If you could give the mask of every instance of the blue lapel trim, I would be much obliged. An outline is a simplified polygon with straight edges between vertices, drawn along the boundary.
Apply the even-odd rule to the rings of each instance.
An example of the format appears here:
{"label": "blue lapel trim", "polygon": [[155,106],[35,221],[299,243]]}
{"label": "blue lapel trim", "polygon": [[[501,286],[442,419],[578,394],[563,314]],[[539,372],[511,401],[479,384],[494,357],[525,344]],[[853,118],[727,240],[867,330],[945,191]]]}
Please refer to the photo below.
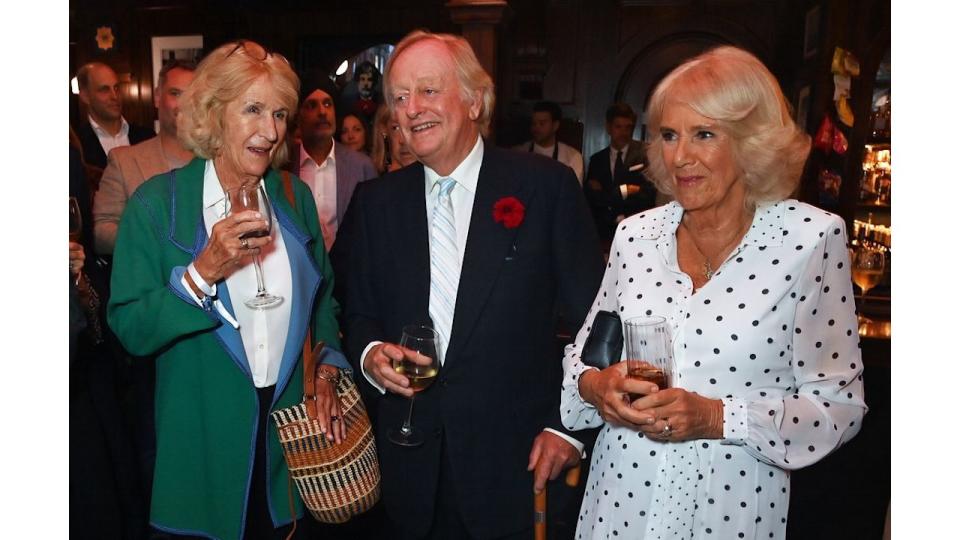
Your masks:
{"label": "blue lapel trim", "polygon": [[311,322],[314,300],[323,280],[322,276],[308,249],[310,237],[300,231],[285,210],[274,204],[274,209],[290,263],[293,293],[291,300],[290,325],[288,331],[276,387],[271,405],[276,404],[289,382],[301,356],[302,346],[306,337],[306,329]]}

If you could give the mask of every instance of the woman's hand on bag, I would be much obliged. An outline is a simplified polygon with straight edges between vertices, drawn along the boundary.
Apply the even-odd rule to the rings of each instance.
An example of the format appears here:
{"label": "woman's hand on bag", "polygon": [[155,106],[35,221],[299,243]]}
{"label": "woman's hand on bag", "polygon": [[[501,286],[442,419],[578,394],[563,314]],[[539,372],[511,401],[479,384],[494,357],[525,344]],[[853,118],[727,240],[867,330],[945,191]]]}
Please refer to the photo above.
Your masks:
{"label": "woman's hand on bag", "polygon": [[346,428],[340,401],[336,392],[336,380],[340,376],[339,369],[334,366],[321,364],[316,367],[316,393],[317,415],[322,432],[326,433],[328,439],[338,444],[344,441],[346,437]]}
{"label": "woman's hand on bag", "polygon": [[581,374],[578,385],[580,394],[584,400],[593,405],[606,423],[617,426],[627,427],[636,430],[655,421],[651,413],[638,410],[630,406],[628,394],[650,395],[658,392],[657,386],[652,383],[627,377],[627,363],[619,362],[601,370],[590,369]]}
{"label": "woman's hand on bag", "polygon": [[636,400],[631,404],[632,408],[652,417],[657,420],[640,428],[647,436],[657,440],[682,441],[696,439],[718,439],[723,437],[723,404],[721,400],[707,398],[680,388],[668,388]]}
{"label": "woman's hand on bag", "polygon": [[254,231],[267,230],[268,224],[260,213],[252,210],[246,210],[226,217],[213,225],[208,243],[193,263],[200,276],[210,285],[218,282],[230,274],[238,267],[242,266],[244,258],[259,254],[261,248],[271,241],[271,236],[243,238],[240,237]]}

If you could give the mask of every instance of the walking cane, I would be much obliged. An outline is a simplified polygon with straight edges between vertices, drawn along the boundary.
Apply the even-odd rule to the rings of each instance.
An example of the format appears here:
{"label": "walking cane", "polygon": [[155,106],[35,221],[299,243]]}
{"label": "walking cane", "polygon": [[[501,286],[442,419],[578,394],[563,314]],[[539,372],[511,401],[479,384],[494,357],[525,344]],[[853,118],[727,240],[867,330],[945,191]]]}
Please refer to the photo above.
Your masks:
{"label": "walking cane", "polygon": [[[546,510],[547,500],[547,491],[546,487],[539,494],[535,494],[534,501],[534,524],[535,540],[547,540]],[[575,487],[579,484],[580,468],[579,464],[574,467],[569,469],[565,477],[565,483],[570,487]]]}

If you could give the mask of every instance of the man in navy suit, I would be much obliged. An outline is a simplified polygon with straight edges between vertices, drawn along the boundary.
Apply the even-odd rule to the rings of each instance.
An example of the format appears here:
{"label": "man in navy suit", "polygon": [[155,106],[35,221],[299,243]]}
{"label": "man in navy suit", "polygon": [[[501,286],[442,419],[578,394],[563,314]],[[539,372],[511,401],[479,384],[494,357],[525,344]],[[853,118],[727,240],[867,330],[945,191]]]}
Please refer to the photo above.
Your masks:
{"label": "man in navy suit", "polygon": [[591,156],[584,186],[585,195],[589,203],[599,235],[606,245],[610,244],[614,235],[616,225],[626,217],[655,206],[657,190],[642,172],[646,162],[645,145],[641,142],[632,139],[637,119],[636,112],[626,103],[615,103],[609,107],[606,113],[606,129],[611,140],[610,145]]}
{"label": "man in navy suit", "polygon": [[335,140],[337,122],[335,101],[338,95],[338,90],[331,80],[323,74],[312,74],[304,77],[301,86],[301,104],[298,112],[297,121],[301,135],[301,144],[292,149],[289,170],[300,178],[310,187],[315,199],[325,244],[329,252],[333,245],[355,188],[361,182],[378,176],[370,158],[343,145]]}
{"label": "man in navy suit", "polygon": [[120,86],[117,75],[108,65],[98,62],[84,64],[77,72],[79,99],[87,108],[88,118],[77,125],[75,131],[81,143],[84,163],[99,168],[101,173],[106,166],[108,152],[116,147],[133,145],[156,136],[152,129],[128,123],[122,116],[122,105],[120,97]]}
{"label": "man in navy suit", "polygon": [[[555,328],[557,309],[575,330],[580,327],[602,279],[603,266],[596,235],[572,169],[542,156],[500,149],[484,141],[494,106],[494,85],[463,37],[414,31],[398,44],[385,70],[385,98],[395,112],[403,135],[419,162],[358,186],[345,223],[351,239],[346,280],[345,334],[359,383],[376,418],[376,433],[383,479],[383,500],[394,531],[401,538],[530,538],[533,524],[533,493],[580,460],[583,446],[559,421],[559,391],[562,373]],[[388,432],[401,426],[410,409],[411,381],[394,371],[392,362],[413,355],[398,345],[403,325],[431,323],[441,337],[441,368],[435,382],[417,395],[412,424],[425,435],[422,445],[401,447],[390,440]],[[561,491],[562,481],[549,482],[551,501]]]}

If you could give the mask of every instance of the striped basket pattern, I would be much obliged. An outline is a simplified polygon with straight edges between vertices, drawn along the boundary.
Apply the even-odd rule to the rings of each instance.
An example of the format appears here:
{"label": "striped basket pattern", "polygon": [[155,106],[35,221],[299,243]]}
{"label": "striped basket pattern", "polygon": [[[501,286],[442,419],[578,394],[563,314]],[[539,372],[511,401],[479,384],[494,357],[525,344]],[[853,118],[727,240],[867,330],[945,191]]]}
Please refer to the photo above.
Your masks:
{"label": "striped basket pattern", "polygon": [[347,429],[346,439],[337,446],[320,432],[319,422],[308,417],[305,405],[301,404],[273,412],[272,417],[277,425],[281,444],[290,473],[306,506],[315,519],[324,523],[344,523],[352,517],[373,507],[380,497],[380,471],[371,424],[356,386],[349,376],[341,376],[336,384]]}

